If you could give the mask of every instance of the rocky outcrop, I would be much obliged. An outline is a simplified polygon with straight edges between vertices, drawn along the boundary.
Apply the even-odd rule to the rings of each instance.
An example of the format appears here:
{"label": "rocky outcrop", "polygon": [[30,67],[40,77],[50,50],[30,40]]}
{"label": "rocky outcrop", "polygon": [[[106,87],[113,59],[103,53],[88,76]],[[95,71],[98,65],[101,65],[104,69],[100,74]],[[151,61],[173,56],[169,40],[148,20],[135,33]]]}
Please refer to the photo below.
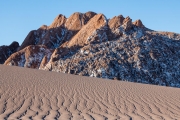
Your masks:
{"label": "rocky outcrop", "polygon": [[123,22],[125,18],[121,15],[118,16],[116,16],[109,20],[108,24],[109,28],[108,39],[112,40],[120,37],[120,35],[121,37],[123,33],[121,28],[120,30],[120,28],[123,24]]}
{"label": "rocky outcrop", "polygon": [[95,15],[86,25],[85,24],[82,28],[72,39],[65,43],[61,45],[61,47],[56,49],[51,57],[51,61],[55,61],[53,60],[58,59],[61,57],[63,57],[72,52],[74,52],[78,50],[82,47],[93,42],[99,43],[104,41],[108,41],[107,34],[107,21],[106,17],[102,14],[97,14],[99,15]]}
{"label": "rocky outcrop", "polygon": [[20,50],[26,47],[27,46],[31,45],[35,45],[36,41],[36,39],[35,30],[30,31],[29,33],[21,45],[18,49],[19,50]]}
{"label": "rocky outcrop", "polygon": [[123,27],[125,31],[129,31],[132,27],[132,20],[129,16],[127,17],[123,20]]}
{"label": "rocky outcrop", "polygon": [[97,36],[100,35],[100,34],[97,33],[99,32],[102,30],[107,28],[107,22],[106,18],[103,14],[99,14],[97,15],[91,19],[87,25],[83,26],[81,30],[69,41],[65,44],[61,45],[64,47],[68,47],[69,48],[75,46],[85,46],[83,45],[90,43],[88,42],[92,42],[96,40],[100,40],[104,41],[106,39],[107,41],[107,38],[105,38],[106,35],[103,36],[103,33],[104,34],[106,33],[102,32],[101,36]]}
{"label": "rocky outcrop", "polygon": [[45,45],[47,48],[52,49],[58,48],[61,44],[69,40],[92,18],[93,17],[97,14],[93,12],[89,12],[85,13],[75,13],[68,18],[68,19],[63,15],[61,14],[56,17],[53,22],[50,26],[42,25],[38,30],[34,30],[29,33],[18,50],[21,50],[26,47],[30,45]]}
{"label": "rocky outcrop", "polygon": [[123,26],[123,22],[125,18],[121,15],[117,16],[116,16],[109,20],[108,24],[110,29],[114,29],[119,28],[122,24]]}
{"label": "rocky outcrop", "polygon": [[83,14],[83,18],[82,21],[83,25],[86,25],[90,19],[94,17],[97,13],[90,11],[88,12],[87,12]]}
{"label": "rocky outcrop", "polygon": [[137,20],[134,22],[132,23],[136,26],[139,27],[143,28],[141,27],[145,27],[144,26],[141,20],[139,20],[141,19]]}
{"label": "rocky outcrop", "polygon": [[65,22],[65,27],[69,30],[74,32],[79,31],[82,27],[83,26],[82,19],[82,15],[84,14],[77,12],[73,14],[68,18],[66,24]]}
{"label": "rocky outcrop", "polygon": [[76,31],[75,32],[80,30],[90,19],[94,17],[95,14],[96,16],[96,13],[92,12],[88,12],[84,14],[82,13],[77,12],[73,14],[68,18],[66,24],[65,22],[65,26],[68,30],[72,31]]}
{"label": "rocky outcrop", "polygon": [[124,18],[122,15],[116,16],[111,19],[107,19],[103,14],[98,14],[91,12],[85,13],[75,13],[68,18],[62,15],[58,15],[50,26],[43,25],[37,30],[31,32],[27,37],[26,43],[22,44],[21,48],[23,49],[11,55],[5,63],[7,65],[13,65],[33,68],[66,73],[87,76],[103,78],[108,79],[128,81],[167,86],[180,87],[180,62],[179,58],[180,54],[180,34],[165,32],[159,32],[148,29],[143,24],[141,20],[136,20],[134,23],[130,17]]}
{"label": "rocky outcrop", "polygon": [[[37,46],[31,45],[27,47],[22,50],[19,51],[13,54],[6,60],[4,64],[6,65],[17,66],[23,67],[32,68],[38,69],[40,66],[41,62],[44,57],[46,57],[47,60],[49,60],[51,55],[53,51],[54,50],[50,50],[45,47],[47,46]],[[44,65],[45,65],[44,61],[43,64]]]}
{"label": "rocky outcrop", "polygon": [[6,59],[8,59],[9,56],[15,52],[16,52],[19,46],[19,43],[14,41],[15,42],[12,42],[9,46],[5,46],[4,44],[4,46],[0,46],[0,64],[3,64],[4,63]]}
{"label": "rocky outcrop", "polygon": [[64,15],[60,14],[55,18],[55,19],[51,25],[47,27],[49,28],[48,29],[56,28],[62,26],[64,26],[67,19]]}
{"label": "rocky outcrop", "polygon": [[[61,52],[65,54],[64,56],[49,62],[43,70],[47,70],[61,72],[78,75],[96,77],[108,79],[112,79],[142,83],[159,85],[176,87],[180,87],[180,76],[179,72],[180,68],[180,60],[178,56],[180,56],[180,34],[176,41],[160,35],[159,36],[150,34],[150,31],[144,31],[143,33],[141,28],[134,28],[134,30],[131,30],[131,33],[124,34],[118,39],[110,41],[106,41],[98,43],[91,43],[83,46],[77,51],[73,53],[67,52]],[[61,53],[57,53],[56,55],[61,55]]]}

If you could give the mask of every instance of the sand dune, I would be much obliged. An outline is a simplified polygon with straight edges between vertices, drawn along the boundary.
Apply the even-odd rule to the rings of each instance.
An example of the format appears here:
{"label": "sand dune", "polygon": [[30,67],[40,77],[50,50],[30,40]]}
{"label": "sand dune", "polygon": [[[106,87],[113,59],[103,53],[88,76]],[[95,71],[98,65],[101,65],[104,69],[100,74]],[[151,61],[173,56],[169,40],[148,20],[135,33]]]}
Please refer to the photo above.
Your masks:
{"label": "sand dune", "polygon": [[180,89],[176,88],[171,88],[156,86],[141,84],[127,82],[123,82],[93,78],[77,76],[59,73],[37,70],[15,67],[1,65],[0,68],[0,120],[13,119],[21,119],[25,120],[28,119],[39,120],[43,119],[48,120],[105,120],[152,120],[150,119],[159,120],[172,120],[170,119],[179,120],[180,118]]}

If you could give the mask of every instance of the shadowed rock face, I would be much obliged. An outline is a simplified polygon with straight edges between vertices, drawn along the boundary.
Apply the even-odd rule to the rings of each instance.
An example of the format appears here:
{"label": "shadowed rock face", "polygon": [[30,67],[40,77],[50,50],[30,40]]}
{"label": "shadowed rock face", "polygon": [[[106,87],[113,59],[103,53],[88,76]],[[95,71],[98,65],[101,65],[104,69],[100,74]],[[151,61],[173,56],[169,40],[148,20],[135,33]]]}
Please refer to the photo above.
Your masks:
{"label": "shadowed rock face", "polygon": [[19,43],[14,41],[15,42],[13,42],[8,46],[0,46],[0,64],[3,64],[10,55],[17,51],[18,46],[19,48]]}
{"label": "shadowed rock face", "polygon": [[107,19],[103,14],[97,14],[93,12],[81,13],[78,12],[73,14],[68,18],[62,15],[58,15],[50,26],[43,25],[37,30],[31,31],[19,49],[21,50],[11,55],[5,62],[6,65],[13,65],[33,68],[45,70],[61,72],[79,75],[120,80],[144,83],[177,87],[180,87],[180,62],[179,58],[180,54],[180,35],[175,33],[154,31],[149,29],[144,26],[141,20],[136,20],[134,23],[130,17],[124,18],[122,15],[116,16],[111,19]]}
{"label": "shadowed rock face", "polygon": [[30,45],[35,45],[36,41],[36,33],[35,35],[36,31],[34,30],[30,31],[29,33],[21,45],[18,49],[19,50],[20,50]]}

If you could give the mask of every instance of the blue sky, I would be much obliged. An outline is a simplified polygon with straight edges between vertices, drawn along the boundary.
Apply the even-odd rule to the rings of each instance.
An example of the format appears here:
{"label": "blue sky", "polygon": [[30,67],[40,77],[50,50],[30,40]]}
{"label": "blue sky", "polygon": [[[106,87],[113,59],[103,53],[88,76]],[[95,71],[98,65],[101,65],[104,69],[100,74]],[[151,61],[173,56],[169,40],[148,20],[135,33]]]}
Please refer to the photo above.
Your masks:
{"label": "blue sky", "polygon": [[38,29],[42,24],[50,25],[54,19],[58,14],[63,14],[68,18],[72,13],[76,12],[80,12],[84,13],[88,11],[93,11],[97,13],[101,13],[105,14],[108,19],[121,14],[125,17],[130,16],[134,22],[137,19],[141,19],[144,25],[149,28],[154,30],[161,31],[168,31],[173,32],[180,33],[180,0],[154,0],[152,1],[142,0],[88,0],[90,1],[84,0],[44,0],[1,0],[0,3],[0,45],[9,45],[13,41],[17,41],[21,44],[29,32],[32,30]]}

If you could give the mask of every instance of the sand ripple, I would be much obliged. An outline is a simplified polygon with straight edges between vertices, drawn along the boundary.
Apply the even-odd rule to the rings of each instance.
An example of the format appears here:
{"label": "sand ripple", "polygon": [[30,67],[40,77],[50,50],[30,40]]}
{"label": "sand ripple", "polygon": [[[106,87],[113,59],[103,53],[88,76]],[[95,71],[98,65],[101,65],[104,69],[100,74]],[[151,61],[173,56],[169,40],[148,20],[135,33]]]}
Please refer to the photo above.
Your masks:
{"label": "sand ripple", "polygon": [[0,68],[0,120],[13,119],[20,119],[27,120],[25,119],[42,120],[94,120],[152,120],[150,119],[159,120],[180,120],[180,88],[168,88],[164,87],[140,84],[134,83],[105,80],[94,78],[83,77],[59,73],[49,72],[38,70],[34,70],[23,68],[5,66],[1,65]]}

